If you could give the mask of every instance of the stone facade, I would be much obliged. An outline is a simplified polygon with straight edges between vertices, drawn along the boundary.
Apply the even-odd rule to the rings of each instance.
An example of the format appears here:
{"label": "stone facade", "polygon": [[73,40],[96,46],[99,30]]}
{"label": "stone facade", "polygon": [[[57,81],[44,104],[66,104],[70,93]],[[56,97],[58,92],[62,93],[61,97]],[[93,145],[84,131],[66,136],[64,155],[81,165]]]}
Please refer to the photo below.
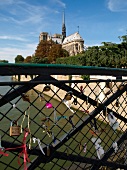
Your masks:
{"label": "stone facade", "polygon": [[52,40],[55,42],[59,44],[62,44],[62,48],[69,52],[69,54],[70,56],[77,55],[77,54],[82,52],[83,50],[84,52],[84,41],[78,32],[75,33],[71,35],[66,37],[63,41],[62,43],[63,36],[60,34],[55,34],[52,36],[51,36],[46,32],[42,32],[41,34],[40,32],[39,41],[39,42],[43,40],[47,40],[46,41],[53,39]]}
{"label": "stone facade", "polygon": [[46,40],[47,41],[49,36],[48,33],[49,32],[41,32],[39,36],[39,42]]}
{"label": "stone facade", "polygon": [[39,40],[39,42],[43,40],[47,40],[47,41],[52,39],[55,42],[59,44],[62,44],[62,48],[69,52],[69,54],[70,56],[77,55],[77,54],[82,52],[83,50],[84,52],[84,41],[80,35],[79,32],[75,32],[75,33],[68,36],[66,36],[66,32],[65,19],[65,15],[63,12],[63,17],[62,30],[62,34],[57,34],[59,33],[52,35],[52,36],[47,33],[49,32],[44,32],[40,33]]}
{"label": "stone facade", "polygon": [[75,33],[65,38],[62,44],[62,48],[69,52],[70,56],[77,55],[79,53],[83,52],[84,50],[84,41],[78,32]]}
{"label": "stone facade", "polygon": [[55,43],[62,44],[62,37],[64,37],[60,34],[56,34],[52,35],[52,36],[47,33],[49,32],[41,32],[39,36],[39,42],[43,41],[41,40],[46,41],[44,40],[48,41],[51,40],[55,42]]}

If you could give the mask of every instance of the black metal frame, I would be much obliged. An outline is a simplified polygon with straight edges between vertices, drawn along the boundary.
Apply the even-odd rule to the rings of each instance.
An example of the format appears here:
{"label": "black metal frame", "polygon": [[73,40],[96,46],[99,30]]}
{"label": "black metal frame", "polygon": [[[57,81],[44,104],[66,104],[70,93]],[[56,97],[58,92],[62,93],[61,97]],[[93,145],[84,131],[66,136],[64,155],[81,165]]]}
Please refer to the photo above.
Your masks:
{"label": "black metal frame", "polygon": [[[72,138],[79,132],[85,127],[87,126],[91,129],[88,124],[106,107],[113,102],[127,91],[127,85],[125,80],[117,80],[111,81],[115,83],[120,82],[125,84],[122,89],[118,88],[115,92],[102,103],[99,103],[99,105],[97,108],[97,101],[84,94],[81,94],[81,92],[67,85],[68,82],[75,83],[76,87],[77,84],[83,82],[88,84],[92,82],[96,82],[98,87],[98,82],[104,82],[104,80],[66,80],[68,81],[63,80],[59,81],[49,75],[72,75],[70,74],[79,75],[85,75],[83,74],[92,75],[111,75],[116,76],[118,75],[127,76],[127,70],[121,69],[115,69],[87,67],[78,67],[68,66],[36,65],[30,66],[32,65],[22,65],[4,64],[0,66],[0,75],[4,76],[11,75],[38,75],[30,81],[26,82],[20,81],[22,82],[0,82],[0,86],[8,86],[12,89],[6,93],[0,100],[0,108],[18,97],[21,97],[23,93],[25,93],[31,89],[34,89],[35,86],[39,84],[51,84],[66,92],[72,91],[73,95],[79,99],[85,101],[88,99],[89,104],[96,108],[88,115],[81,119],[75,126],[75,128],[68,131],[67,135],[61,138],[57,139],[55,147],[50,144],[50,156],[43,155],[41,151],[37,148],[28,149],[28,154],[37,156],[34,161],[29,164],[28,170],[32,170],[37,168],[41,169],[40,164],[42,163],[47,164],[53,161],[54,158],[64,160],[69,160],[70,162],[83,163],[90,165],[89,169],[94,170],[100,169],[102,165],[103,166],[113,168],[118,168],[127,169],[127,165],[124,163],[113,162],[108,160],[111,155],[113,154],[114,150],[111,146],[100,160],[96,159],[98,158],[86,157],[80,155],[70,154],[68,155],[67,153],[59,151],[59,148],[64,145]],[[14,139],[13,142],[5,141],[7,140],[2,140],[2,146],[6,148],[8,147],[13,148],[20,146],[14,142],[18,142],[18,139]],[[115,117],[120,120],[126,124],[127,122],[127,118],[116,112],[111,109],[107,108],[107,113],[112,111]],[[124,131],[117,141],[118,148],[127,140],[127,131]],[[22,149],[12,149],[11,152],[16,153],[20,153]],[[47,149],[45,145],[44,150],[45,154]],[[6,116],[2,113],[1,113],[2,117]],[[60,165],[60,168],[67,169],[63,167]],[[110,80],[105,80],[106,83]],[[30,103],[32,106],[35,103]],[[17,88],[16,85],[20,85]],[[12,167],[9,164],[8,167]],[[4,71],[7,70],[7,73]],[[37,110],[40,111],[42,110]],[[3,132],[6,133],[8,132]],[[86,168],[87,170],[87,165]]]}

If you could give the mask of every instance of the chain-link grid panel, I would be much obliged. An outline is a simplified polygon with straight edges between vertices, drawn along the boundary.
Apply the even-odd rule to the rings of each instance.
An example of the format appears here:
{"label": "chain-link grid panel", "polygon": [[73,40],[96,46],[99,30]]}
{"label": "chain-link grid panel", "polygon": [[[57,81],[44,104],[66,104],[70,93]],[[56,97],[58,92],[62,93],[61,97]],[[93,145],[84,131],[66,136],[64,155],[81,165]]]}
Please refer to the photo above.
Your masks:
{"label": "chain-link grid panel", "polygon": [[[51,169],[55,170],[58,169],[90,169],[108,169],[127,168],[126,163],[126,125],[127,121],[126,116],[126,107],[127,101],[126,96],[127,86],[126,81],[111,80],[103,81],[99,80],[95,81],[59,81],[49,76],[42,84],[41,81],[36,83],[34,82],[29,84],[24,82],[11,83],[0,87],[1,96],[0,103],[1,108],[0,113],[1,125],[0,129],[1,141],[1,148],[0,163],[2,169],[22,169],[26,166],[25,162],[26,160],[28,169],[42,169],[46,170]],[[10,130],[15,128],[20,129],[20,132],[15,131],[10,135]],[[8,156],[4,154],[9,154]]]}

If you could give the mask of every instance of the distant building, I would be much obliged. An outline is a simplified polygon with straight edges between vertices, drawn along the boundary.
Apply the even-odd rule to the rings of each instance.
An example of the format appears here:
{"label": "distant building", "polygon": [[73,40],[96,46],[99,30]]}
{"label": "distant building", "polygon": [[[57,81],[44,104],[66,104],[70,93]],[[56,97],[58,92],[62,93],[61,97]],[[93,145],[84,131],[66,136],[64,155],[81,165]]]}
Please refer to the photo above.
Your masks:
{"label": "distant building", "polygon": [[65,38],[62,44],[62,48],[63,48],[68,51],[71,56],[73,55],[77,55],[77,54],[82,52],[83,50],[84,52],[84,41],[78,32],[75,33]]}
{"label": "distant building", "polygon": [[44,40],[48,41],[52,39],[53,41],[59,44],[62,44],[62,40],[63,36],[60,34],[56,34],[52,35],[52,36],[47,33],[49,32],[42,32],[41,34],[40,32],[39,41],[39,42],[43,40]]}
{"label": "distant building", "polygon": [[48,32],[41,32],[39,36],[39,42],[41,42],[43,40],[48,40],[49,38]]}
{"label": "distant building", "polygon": [[63,11],[63,16],[62,29],[62,34],[63,38],[62,36],[62,43],[66,37],[66,32],[65,19],[65,13]]}
{"label": "distant building", "polygon": [[65,19],[65,13],[63,13],[63,17],[62,30],[62,34],[57,34],[57,33],[53,35],[52,36],[47,33],[49,32],[41,32],[39,38],[39,42],[43,40],[47,40],[47,41],[52,39],[55,42],[59,44],[62,44],[62,48],[68,51],[70,56],[74,55],[78,55],[77,54],[82,52],[83,50],[84,52],[84,41],[80,35],[79,32],[77,32],[68,36],[66,36],[66,32]]}

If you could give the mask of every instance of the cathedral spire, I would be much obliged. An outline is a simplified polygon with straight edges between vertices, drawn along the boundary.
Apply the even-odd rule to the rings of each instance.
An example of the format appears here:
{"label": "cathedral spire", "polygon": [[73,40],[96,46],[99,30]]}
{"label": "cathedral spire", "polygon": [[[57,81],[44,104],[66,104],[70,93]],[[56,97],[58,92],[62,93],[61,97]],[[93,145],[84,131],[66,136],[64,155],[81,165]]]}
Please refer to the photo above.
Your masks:
{"label": "cathedral spire", "polygon": [[66,36],[66,32],[65,19],[65,12],[63,10],[63,15],[62,28],[62,32],[63,40],[64,40]]}

